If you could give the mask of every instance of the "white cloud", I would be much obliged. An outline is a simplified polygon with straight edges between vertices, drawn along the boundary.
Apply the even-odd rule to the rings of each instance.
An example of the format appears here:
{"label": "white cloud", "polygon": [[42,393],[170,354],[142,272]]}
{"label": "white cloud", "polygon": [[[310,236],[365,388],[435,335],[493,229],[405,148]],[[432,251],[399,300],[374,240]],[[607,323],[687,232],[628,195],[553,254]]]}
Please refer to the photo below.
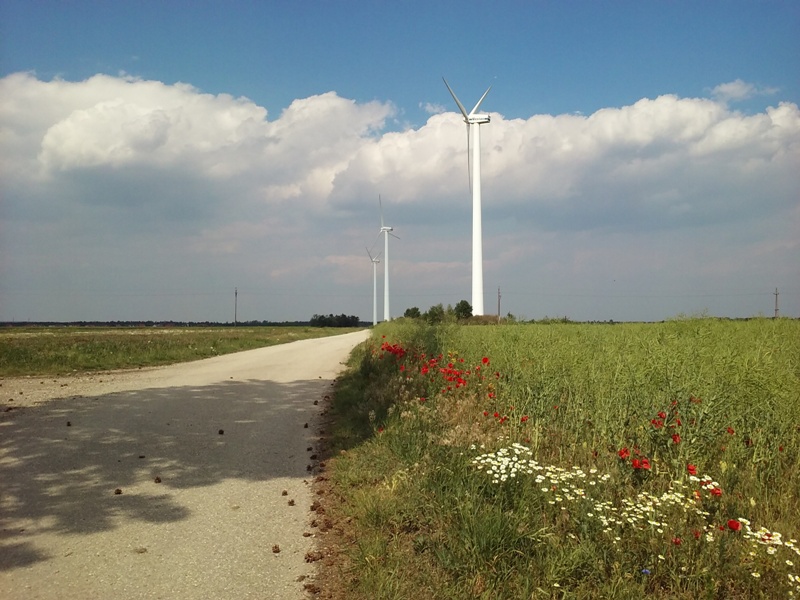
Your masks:
{"label": "white cloud", "polygon": [[[296,100],[276,118],[248,98],[205,94],[190,85],[99,75],[80,82],[42,81],[28,72],[0,78],[0,164],[3,185],[0,318],[60,318],[52,290],[131,289],[154,295],[155,288],[254,287],[272,312],[259,318],[304,318],[315,312],[353,313],[352,302],[364,302],[360,316],[371,317],[371,265],[362,247],[371,244],[377,231],[377,194],[383,194],[385,215],[402,239],[392,248],[394,307],[454,302],[468,295],[470,217],[465,124],[459,115],[429,104],[432,115],[424,126],[396,133],[383,130],[397,112],[393,105],[376,102],[360,104],[331,92]],[[711,281],[710,267],[722,286],[797,276],[797,171],[800,166],[800,112],[795,104],[783,102],[750,116],[729,109],[726,102],[766,91],[740,81],[715,87],[711,98],[657,97],[584,115],[533,115],[526,119],[506,119],[497,113],[482,130],[486,281],[511,282],[521,291],[509,292],[508,301],[533,302],[544,281],[563,290],[615,280],[646,286],[662,284],[679,288],[684,281]],[[117,314],[84,318],[161,318],[133,311],[161,310],[155,300]],[[210,315],[168,314],[169,318],[226,319],[216,312]],[[99,309],[84,298],[68,314]],[[39,315],[18,314],[38,305]],[[181,311],[180,294],[169,310]],[[509,307],[535,317],[536,311]]]}
{"label": "white cloud", "polygon": [[725,103],[733,101],[740,101],[761,95],[772,95],[778,92],[777,88],[769,87],[759,87],[754,84],[746,82],[740,79],[718,85],[711,90],[712,97],[720,102]]}
{"label": "white cloud", "polygon": [[441,114],[447,110],[445,106],[441,104],[437,103],[425,102],[420,102],[419,106],[422,110],[428,114]]}

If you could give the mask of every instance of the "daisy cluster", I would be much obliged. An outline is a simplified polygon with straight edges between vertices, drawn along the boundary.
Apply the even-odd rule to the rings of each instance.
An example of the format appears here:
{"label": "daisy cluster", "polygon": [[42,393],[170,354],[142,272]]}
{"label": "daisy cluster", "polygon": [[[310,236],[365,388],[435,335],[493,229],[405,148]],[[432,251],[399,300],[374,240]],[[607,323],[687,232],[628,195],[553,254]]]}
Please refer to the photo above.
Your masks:
{"label": "daisy cluster", "polygon": [[514,442],[511,446],[502,448],[495,452],[483,454],[473,459],[472,464],[492,478],[492,482],[498,484],[517,477],[518,474],[535,475],[536,484],[546,484],[541,490],[546,493],[555,492],[555,497],[551,504],[565,500],[572,500],[585,497],[586,493],[583,485],[594,486],[609,479],[609,475],[597,475],[597,469],[591,468],[588,473],[577,467],[567,469],[550,465],[542,465],[532,458],[532,449]]}
{"label": "daisy cluster", "polygon": [[[791,539],[784,541],[781,532],[771,531],[763,526],[757,529],[753,529],[749,520],[742,518],[736,520],[743,526],[742,533],[743,537],[749,540],[753,546],[749,557],[756,557],[760,548],[765,548],[766,555],[773,556],[778,554],[779,550],[783,549],[800,557],[800,547],[797,539]],[[795,597],[795,593],[800,595],[800,576],[796,573],[787,573],[790,588],[789,597]],[[794,570],[795,563],[790,557],[783,561],[787,567]],[[760,572],[754,571],[750,574],[755,578],[760,578]]]}
{"label": "daisy cluster", "polygon": [[[598,474],[598,469],[592,468],[587,472],[577,466],[567,469],[552,465],[542,465],[532,458],[533,451],[518,442],[493,452],[482,454],[471,460],[476,469],[487,474],[496,485],[521,476],[533,476],[540,491],[549,496],[548,503],[567,511],[567,502],[590,501],[586,516],[601,523],[604,534],[611,536],[614,546],[622,541],[621,534],[623,529],[650,530],[659,535],[674,535],[675,523],[668,523],[677,510],[700,517],[705,523],[693,532],[694,539],[713,543],[717,535],[740,534],[754,546],[751,558],[757,557],[759,547],[765,548],[766,555],[775,556],[781,548],[800,556],[800,548],[796,539],[784,541],[782,533],[762,527],[755,530],[746,518],[730,519],[726,525],[714,525],[709,512],[704,509],[700,490],[690,490],[680,481],[672,481],[668,490],[658,496],[642,490],[632,498],[622,498],[618,504],[592,498],[586,490],[610,480],[609,474]],[[691,474],[689,480],[712,498],[721,496],[720,484],[705,474],[700,477]],[[789,597],[800,596],[800,575],[788,572]],[[683,542],[680,537],[671,537],[672,544],[678,546]],[[790,558],[783,561],[792,571],[795,564]],[[760,572],[754,571],[750,574],[757,579],[761,577]]]}

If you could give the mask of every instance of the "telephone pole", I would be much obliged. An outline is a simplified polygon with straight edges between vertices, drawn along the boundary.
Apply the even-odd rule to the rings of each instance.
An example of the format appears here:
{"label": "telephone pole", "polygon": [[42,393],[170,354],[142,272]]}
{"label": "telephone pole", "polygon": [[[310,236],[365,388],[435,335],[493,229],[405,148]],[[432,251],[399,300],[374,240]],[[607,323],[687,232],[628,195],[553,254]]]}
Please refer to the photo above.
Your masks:
{"label": "telephone pole", "polygon": [[779,307],[778,298],[779,294],[777,286],[774,293],[775,298],[774,317],[774,318],[778,318],[779,314]]}

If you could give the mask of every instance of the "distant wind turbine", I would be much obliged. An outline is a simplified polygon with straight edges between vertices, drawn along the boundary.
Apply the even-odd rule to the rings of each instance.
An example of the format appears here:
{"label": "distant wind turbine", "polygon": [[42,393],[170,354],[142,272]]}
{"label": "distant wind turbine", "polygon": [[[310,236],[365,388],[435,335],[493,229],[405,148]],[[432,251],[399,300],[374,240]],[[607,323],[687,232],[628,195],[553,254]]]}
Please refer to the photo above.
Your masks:
{"label": "distant wind turbine", "polygon": [[482,228],[480,150],[480,124],[490,123],[490,115],[477,113],[480,106],[491,88],[489,87],[469,114],[443,77],[444,83],[454,99],[463,117],[468,129],[468,154],[470,145],[472,146],[471,169],[471,175],[473,206],[472,267],[472,301],[473,315],[484,315],[483,275],[482,244]]}
{"label": "distant wind turbine", "polygon": [[377,325],[377,265],[380,261],[379,259],[380,253],[373,257],[368,247],[367,252],[373,266],[373,326]]}
{"label": "distant wind turbine", "polygon": [[399,239],[396,235],[392,234],[393,228],[384,224],[382,208],[382,202],[379,194],[379,206],[380,210],[381,226],[379,234],[384,234],[384,321],[391,321],[390,310],[389,281],[389,236]]}

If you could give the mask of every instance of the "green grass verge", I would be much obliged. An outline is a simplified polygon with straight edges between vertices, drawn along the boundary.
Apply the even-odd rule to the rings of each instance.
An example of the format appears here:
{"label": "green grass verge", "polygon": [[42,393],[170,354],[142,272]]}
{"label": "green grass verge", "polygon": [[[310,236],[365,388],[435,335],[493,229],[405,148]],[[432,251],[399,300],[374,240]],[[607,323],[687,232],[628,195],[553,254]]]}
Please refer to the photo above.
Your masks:
{"label": "green grass verge", "polygon": [[329,475],[341,500],[331,509],[338,523],[349,523],[347,561],[352,571],[339,595],[348,598],[766,598],[800,596],[800,341],[800,322],[792,320],[721,321],[712,319],[689,319],[657,324],[535,324],[492,327],[428,326],[404,320],[380,326],[370,341],[354,353],[348,372],[340,378],[333,404],[332,460]]}
{"label": "green grass verge", "polygon": [[53,375],[81,372],[156,366],[201,359],[234,352],[306,339],[336,335],[357,330],[345,328],[290,327],[148,328],[124,328],[33,327],[0,329],[0,376]]}

